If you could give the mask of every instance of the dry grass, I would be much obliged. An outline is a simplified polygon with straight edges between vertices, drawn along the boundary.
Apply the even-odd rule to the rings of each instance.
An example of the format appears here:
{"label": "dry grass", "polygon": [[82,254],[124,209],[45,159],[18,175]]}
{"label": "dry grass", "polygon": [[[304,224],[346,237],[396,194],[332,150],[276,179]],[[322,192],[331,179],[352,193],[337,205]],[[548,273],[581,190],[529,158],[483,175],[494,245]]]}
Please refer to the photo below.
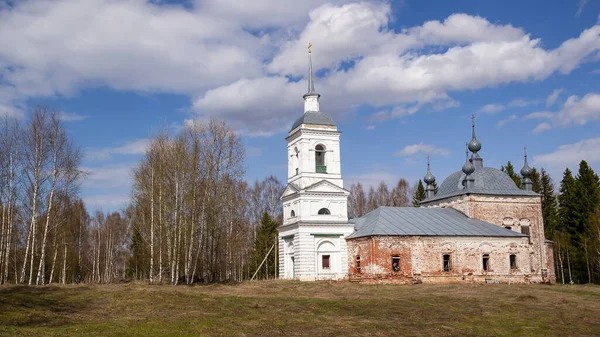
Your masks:
{"label": "dry grass", "polygon": [[528,285],[371,285],[347,283],[308,283],[277,281],[265,281],[231,285],[185,286],[151,286],[139,284],[92,285],[57,287],[0,286],[0,335],[13,336],[255,336],[528,336],[600,336],[600,286]]}

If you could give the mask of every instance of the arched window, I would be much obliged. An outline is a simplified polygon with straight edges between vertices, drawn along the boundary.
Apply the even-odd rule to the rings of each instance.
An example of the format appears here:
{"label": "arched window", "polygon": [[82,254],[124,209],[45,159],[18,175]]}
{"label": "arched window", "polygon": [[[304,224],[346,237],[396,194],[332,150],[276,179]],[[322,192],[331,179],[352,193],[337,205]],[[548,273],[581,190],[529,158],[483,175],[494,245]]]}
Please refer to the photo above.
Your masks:
{"label": "arched window", "polygon": [[316,169],[316,173],[327,173],[327,169],[325,163],[325,157],[326,151],[324,146],[322,145],[317,145],[315,148],[315,157]]}
{"label": "arched window", "polygon": [[319,215],[329,215],[331,214],[329,210],[330,209],[325,208],[321,208],[318,212]]}
{"label": "arched window", "polygon": [[295,213],[295,212],[293,209],[291,212],[291,215],[290,215],[292,218],[296,216]]}

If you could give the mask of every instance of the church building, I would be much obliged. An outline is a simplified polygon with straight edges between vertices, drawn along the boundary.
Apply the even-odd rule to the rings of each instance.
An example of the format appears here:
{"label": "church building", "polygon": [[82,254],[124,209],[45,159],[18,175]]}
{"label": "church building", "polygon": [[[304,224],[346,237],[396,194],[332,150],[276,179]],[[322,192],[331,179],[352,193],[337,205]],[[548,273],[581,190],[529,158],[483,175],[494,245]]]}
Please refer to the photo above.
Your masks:
{"label": "church building", "polygon": [[283,203],[283,223],[278,229],[280,278],[309,281],[350,279],[354,281],[411,283],[436,282],[553,283],[555,279],[552,242],[545,239],[540,195],[532,191],[531,170],[528,164],[526,154],[521,172],[523,189],[519,189],[507,174],[497,169],[484,166],[480,152],[482,145],[476,137],[473,119],[471,140],[467,146],[465,163],[462,168],[445,179],[436,191],[429,163],[424,181],[427,185],[425,198],[418,207],[381,207],[359,218],[349,220],[347,206],[349,193],[344,187],[341,173],[340,132],[330,116],[319,110],[319,94],[315,91],[310,50],[308,91],[304,96],[304,113],[294,122],[287,138],[288,182],[281,198]]}

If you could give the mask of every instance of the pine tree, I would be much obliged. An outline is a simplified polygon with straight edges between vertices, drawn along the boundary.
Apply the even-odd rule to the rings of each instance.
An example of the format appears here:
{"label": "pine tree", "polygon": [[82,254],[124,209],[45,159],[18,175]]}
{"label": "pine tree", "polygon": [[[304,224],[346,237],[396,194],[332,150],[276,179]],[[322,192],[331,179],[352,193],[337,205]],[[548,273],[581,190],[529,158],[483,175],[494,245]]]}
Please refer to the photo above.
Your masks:
{"label": "pine tree", "polygon": [[557,210],[557,202],[556,197],[554,193],[554,187],[553,182],[551,178],[542,167],[540,179],[540,183],[541,187],[539,192],[542,196],[542,209],[545,233],[546,238],[553,238],[556,229],[558,217]]}
{"label": "pine tree", "polygon": [[510,161],[508,161],[506,165],[507,166],[501,166],[501,171],[506,173],[515,183],[518,188],[522,188],[521,179],[520,175],[515,172],[515,168],[514,167]]}
{"label": "pine tree", "polygon": [[593,234],[592,227],[592,215],[600,203],[600,188],[598,185],[598,177],[585,161],[581,160],[575,186],[576,199],[579,205],[577,233],[573,235],[575,247],[578,247],[579,253],[577,257],[578,266],[582,277],[581,282],[592,282],[592,267],[590,262],[591,238]]}
{"label": "pine tree", "polygon": [[426,198],[426,195],[425,190],[423,186],[422,180],[419,180],[415,193],[413,197],[413,206],[415,207],[419,207],[420,202]]}
{"label": "pine tree", "polygon": [[532,182],[532,188],[533,192],[540,193],[542,192],[542,185],[540,173],[538,172],[536,168],[532,168],[532,173],[530,178]]}
{"label": "pine tree", "polygon": [[268,258],[266,262],[261,266],[261,263],[265,258],[271,249],[270,255],[274,254],[275,247],[271,250],[276,241],[278,223],[271,218],[267,212],[265,212],[262,217],[261,224],[257,233],[252,254],[251,267],[251,272],[253,273],[260,267],[261,267],[257,274],[257,278],[261,279],[275,277],[275,267],[272,262],[272,258]]}

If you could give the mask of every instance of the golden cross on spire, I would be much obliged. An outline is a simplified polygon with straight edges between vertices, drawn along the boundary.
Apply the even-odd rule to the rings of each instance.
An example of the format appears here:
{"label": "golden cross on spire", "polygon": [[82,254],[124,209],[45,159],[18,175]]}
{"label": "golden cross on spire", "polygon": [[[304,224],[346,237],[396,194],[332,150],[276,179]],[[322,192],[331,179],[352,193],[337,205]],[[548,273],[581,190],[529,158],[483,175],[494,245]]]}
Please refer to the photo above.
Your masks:
{"label": "golden cross on spire", "polygon": [[311,55],[311,51],[312,45],[310,41],[308,44],[308,54]]}

